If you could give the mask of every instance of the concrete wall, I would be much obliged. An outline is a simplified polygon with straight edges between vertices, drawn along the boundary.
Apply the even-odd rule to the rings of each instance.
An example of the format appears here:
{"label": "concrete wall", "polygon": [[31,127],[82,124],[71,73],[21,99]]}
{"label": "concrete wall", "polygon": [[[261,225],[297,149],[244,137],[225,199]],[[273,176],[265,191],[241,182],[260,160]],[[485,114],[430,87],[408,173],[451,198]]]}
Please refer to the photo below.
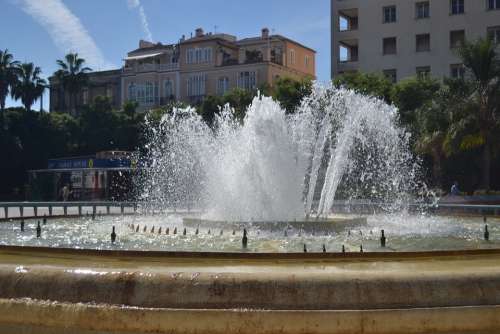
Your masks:
{"label": "concrete wall", "polygon": [[[450,75],[450,65],[460,63],[459,59],[450,47],[450,31],[459,30],[465,30],[466,39],[473,40],[479,37],[487,37],[487,27],[500,26],[500,10],[487,10],[486,0],[465,0],[465,13],[460,15],[450,15],[450,0],[429,0],[430,8],[430,18],[416,19],[415,5],[419,0],[331,0],[332,16],[332,76],[345,71],[359,70],[367,72],[382,72],[383,70],[396,69],[398,80],[410,76],[416,75],[416,67],[425,66],[430,66],[432,76],[439,78]],[[340,42],[356,43],[359,47],[359,61],[345,63],[339,63],[340,56],[338,49]],[[339,12],[349,13],[357,9],[358,29],[339,32]],[[382,39],[387,37],[397,37],[397,55],[382,55]],[[415,35],[430,33],[430,52],[416,52],[416,46]],[[383,6],[396,5],[397,21],[393,23],[383,23],[382,16]]]}

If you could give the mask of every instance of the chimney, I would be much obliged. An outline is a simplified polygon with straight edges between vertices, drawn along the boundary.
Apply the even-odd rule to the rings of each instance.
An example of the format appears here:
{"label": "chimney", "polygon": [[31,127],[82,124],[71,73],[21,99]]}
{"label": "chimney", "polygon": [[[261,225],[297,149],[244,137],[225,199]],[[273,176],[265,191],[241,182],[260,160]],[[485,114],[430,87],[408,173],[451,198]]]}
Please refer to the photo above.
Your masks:
{"label": "chimney", "polygon": [[197,28],[195,31],[195,37],[202,37],[204,34],[204,32],[202,28]]}
{"label": "chimney", "polygon": [[261,31],[261,38],[264,39],[268,39],[269,37],[269,29],[267,28],[263,28]]}
{"label": "chimney", "polygon": [[139,48],[147,48],[152,47],[155,45],[152,43],[141,39],[139,42]]}

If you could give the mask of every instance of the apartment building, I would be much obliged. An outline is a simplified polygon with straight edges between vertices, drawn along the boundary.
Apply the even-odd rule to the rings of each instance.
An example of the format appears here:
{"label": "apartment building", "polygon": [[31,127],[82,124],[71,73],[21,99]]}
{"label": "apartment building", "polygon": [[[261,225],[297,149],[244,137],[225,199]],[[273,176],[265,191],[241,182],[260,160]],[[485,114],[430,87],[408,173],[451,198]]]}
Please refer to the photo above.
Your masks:
{"label": "apartment building", "polygon": [[[235,36],[223,33],[204,33],[203,29],[198,28],[190,38],[182,37],[177,44],[166,44],[140,41],[139,48],[128,53],[124,60],[123,69],[108,72],[109,81],[103,82],[103,72],[94,72],[90,74],[90,84],[78,96],[78,102],[80,106],[90,103],[95,95],[113,96],[113,107],[118,108],[126,101],[137,101],[141,110],[146,110],[167,104],[172,101],[182,101],[190,103],[198,103],[209,95],[222,95],[235,87],[247,90],[254,90],[264,84],[272,85],[280,77],[290,77],[296,79],[308,77],[315,79],[315,50],[281,35],[270,34],[267,28],[262,29],[260,36],[237,40]],[[62,89],[55,79],[51,77],[51,110],[63,110],[67,99]]]}
{"label": "apartment building", "polygon": [[500,43],[500,0],[331,0],[331,30],[332,77],[349,71],[380,72],[395,82],[410,76],[430,76],[438,78],[464,76],[464,70],[455,49],[465,40],[489,37]]}

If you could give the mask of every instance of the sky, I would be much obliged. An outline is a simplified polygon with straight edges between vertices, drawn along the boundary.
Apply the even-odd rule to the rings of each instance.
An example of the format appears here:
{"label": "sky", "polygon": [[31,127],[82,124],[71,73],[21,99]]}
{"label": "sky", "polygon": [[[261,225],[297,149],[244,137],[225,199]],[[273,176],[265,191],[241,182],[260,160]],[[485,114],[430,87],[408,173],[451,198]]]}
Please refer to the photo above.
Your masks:
{"label": "sky", "polygon": [[[62,59],[67,52],[77,52],[87,60],[87,64],[94,70],[121,68],[126,53],[136,48],[140,39],[152,40],[166,44],[176,42],[183,35],[190,36],[197,27],[201,27],[207,32],[224,32],[242,38],[260,35],[261,28],[267,27],[274,33],[284,35],[316,50],[316,73],[319,81],[328,81],[330,76],[330,0],[255,0],[249,1],[237,0],[36,0],[0,0],[0,50],[8,49],[20,62],[31,62],[41,67],[44,77],[48,77],[57,69],[56,60]],[[44,110],[48,109],[49,100],[47,92],[43,98]],[[20,105],[19,101],[13,101],[9,98],[6,106]],[[39,110],[38,102],[33,109]]]}

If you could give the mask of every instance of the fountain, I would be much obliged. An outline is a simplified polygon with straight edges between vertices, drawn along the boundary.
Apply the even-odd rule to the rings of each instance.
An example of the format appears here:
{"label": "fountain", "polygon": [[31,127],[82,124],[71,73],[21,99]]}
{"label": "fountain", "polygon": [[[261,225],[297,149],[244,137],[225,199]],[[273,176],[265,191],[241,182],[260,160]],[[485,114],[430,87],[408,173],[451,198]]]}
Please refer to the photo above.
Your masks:
{"label": "fountain", "polygon": [[0,327],[2,332],[49,333],[258,333],[498,333],[500,329],[500,219],[492,218],[486,223],[479,217],[436,216],[426,212],[421,196],[420,163],[409,151],[409,135],[397,125],[397,110],[377,99],[361,96],[352,91],[317,85],[294,114],[288,114],[269,97],[255,97],[243,121],[236,118],[230,106],[224,106],[209,128],[193,108],[176,109],[158,122],[151,120],[147,132],[148,142],[141,151],[137,188],[141,215],[67,218],[46,218],[42,228],[35,218],[0,223]]}

